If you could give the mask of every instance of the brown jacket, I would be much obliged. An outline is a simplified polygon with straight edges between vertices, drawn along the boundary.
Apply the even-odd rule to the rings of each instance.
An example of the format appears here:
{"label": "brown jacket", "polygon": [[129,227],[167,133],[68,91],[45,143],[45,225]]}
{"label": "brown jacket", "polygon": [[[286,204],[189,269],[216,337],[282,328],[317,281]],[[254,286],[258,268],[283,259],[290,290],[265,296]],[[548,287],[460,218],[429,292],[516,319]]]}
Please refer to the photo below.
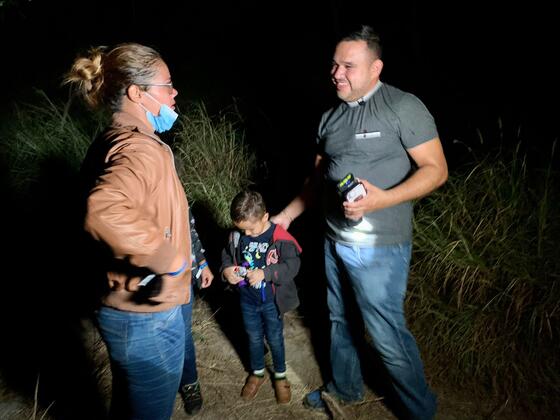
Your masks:
{"label": "brown jacket", "polygon": [[[108,289],[101,301],[104,305],[127,311],[140,312],[150,312],[163,311],[180,304],[188,303],[190,299],[190,262],[191,254],[190,231],[187,198],[177,174],[171,149],[164,143],[141,121],[130,114],[115,113],[111,126],[91,146],[84,164],[86,175],[90,180],[86,207],[85,230],[107,249],[110,261],[104,269],[107,275]],[[166,275],[158,276],[147,286],[137,286],[141,279],[150,273],[163,274],[178,268],[170,266],[178,254],[189,262],[187,271],[176,277]]]}

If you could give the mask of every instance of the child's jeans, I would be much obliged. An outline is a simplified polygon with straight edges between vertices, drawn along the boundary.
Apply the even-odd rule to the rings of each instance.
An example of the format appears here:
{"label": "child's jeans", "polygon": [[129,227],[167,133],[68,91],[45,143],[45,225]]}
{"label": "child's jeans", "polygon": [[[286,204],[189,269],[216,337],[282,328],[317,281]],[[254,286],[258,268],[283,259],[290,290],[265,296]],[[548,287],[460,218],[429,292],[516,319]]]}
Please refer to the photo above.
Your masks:
{"label": "child's jeans", "polygon": [[286,368],[285,361],[285,353],[283,333],[283,322],[276,305],[272,299],[258,304],[244,302],[242,298],[241,303],[241,308],[245,329],[247,333],[249,342],[250,366],[253,371],[260,370],[265,368],[264,357],[264,338],[265,336],[271,352],[275,372],[285,372]]}

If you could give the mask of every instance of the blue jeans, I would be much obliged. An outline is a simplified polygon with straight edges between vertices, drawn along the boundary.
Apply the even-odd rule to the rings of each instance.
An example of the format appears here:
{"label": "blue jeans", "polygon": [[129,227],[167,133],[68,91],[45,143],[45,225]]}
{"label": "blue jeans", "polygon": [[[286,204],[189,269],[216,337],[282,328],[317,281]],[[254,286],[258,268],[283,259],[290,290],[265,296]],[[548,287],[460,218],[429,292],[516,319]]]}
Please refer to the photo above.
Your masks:
{"label": "blue jeans", "polygon": [[368,333],[388,372],[395,390],[409,417],[413,419],[432,419],[436,410],[436,397],[427,385],[419,352],[415,340],[407,328],[404,313],[404,305],[411,252],[411,243],[394,245],[370,247],[348,246],[325,239],[325,264],[328,287],[327,297],[331,323],[331,363],[333,379],[326,387],[345,401],[363,399],[363,383],[360,362],[349,328],[345,306],[347,299],[346,293],[353,293],[354,297]]}
{"label": "blue jeans", "polygon": [[185,326],[180,306],[163,312],[147,313],[137,313],[116,310],[108,307],[102,307],[97,313],[97,320],[101,335],[107,346],[110,358],[113,380],[113,392],[111,406],[111,417],[117,419],[126,419],[167,420],[171,418],[183,368],[185,340]]}
{"label": "blue jeans", "polygon": [[183,367],[183,371],[180,383],[181,386],[186,385],[193,384],[198,381],[198,377],[196,365],[196,355],[194,342],[192,334],[192,313],[194,301],[194,294],[191,287],[191,299],[189,303],[181,306],[182,314],[185,326],[185,354]]}
{"label": "blue jeans", "polygon": [[260,370],[265,368],[264,355],[264,338],[265,336],[271,352],[275,372],[286,372],[284,343],[283,332],[283,322],[275,303],[271,300],[257,304],[248,303],[241,300],[241,311],[246,332],[248,336],[249,344],[250,366],[253,371]]}

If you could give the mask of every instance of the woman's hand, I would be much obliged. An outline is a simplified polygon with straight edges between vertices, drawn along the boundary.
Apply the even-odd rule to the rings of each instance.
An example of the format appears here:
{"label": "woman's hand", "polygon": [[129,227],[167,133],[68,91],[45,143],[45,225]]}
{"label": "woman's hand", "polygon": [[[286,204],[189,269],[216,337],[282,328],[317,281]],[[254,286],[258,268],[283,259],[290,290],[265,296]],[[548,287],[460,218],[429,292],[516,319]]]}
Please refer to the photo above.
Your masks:
{"label": "woman's hand", "polygon": [[214,278],[214,276],[212,272],[208,266],[205,266],[202,271],[201,276],[201,282],[200,287],[202,288],[206,288],[210,286]]}

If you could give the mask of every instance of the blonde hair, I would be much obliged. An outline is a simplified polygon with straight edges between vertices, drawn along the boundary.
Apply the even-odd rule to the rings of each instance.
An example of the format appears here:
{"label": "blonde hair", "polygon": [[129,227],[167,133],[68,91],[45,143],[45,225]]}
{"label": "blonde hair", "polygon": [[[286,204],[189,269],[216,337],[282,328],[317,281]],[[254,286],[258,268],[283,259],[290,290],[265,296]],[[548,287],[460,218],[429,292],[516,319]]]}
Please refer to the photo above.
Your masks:
{"label": "blonde hair", "polygon": [[122,43],[111,49],[101,46],[90,49],[85,56],[78,57],[74,62],[71,69],[65,76],[63,84],[70,84],[75,93],[83,98],[90,107],[95,108],[105,106],[114,112],[119,110],[128,87],[134,84],[140,85],[149,84],[157,72],[157,65],[163,61],[159,53],[150,47],[135,43]]}

